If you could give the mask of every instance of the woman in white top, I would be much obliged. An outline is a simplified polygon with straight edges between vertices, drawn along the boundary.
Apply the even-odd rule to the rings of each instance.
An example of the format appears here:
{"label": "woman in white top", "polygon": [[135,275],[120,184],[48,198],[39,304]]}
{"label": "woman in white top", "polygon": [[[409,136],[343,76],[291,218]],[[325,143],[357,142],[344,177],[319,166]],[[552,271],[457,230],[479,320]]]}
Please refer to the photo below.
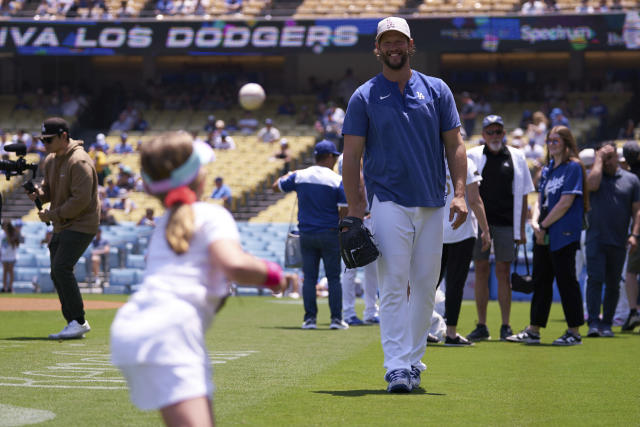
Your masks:
{"label": "woman in white top", "polygon": [[20,234],[10,221],[6,221],[3,225],[2,228],[4,232],[0,244],[0,256],[3,267],[3,285],[2,292],[13,293],[14,269],[17,251],[20,241]]}
{"label": "woman in white top", "polygon": [[[466,220],[460,227],[455,229],[445,215],[444,221],[443,248],[439,283],[446,278],[445,299],[446,334],[444,345],[457,347],[473,345],[474,344],[457,333],[457,326],[464,289],[477,235],[482,241],[482,250],[488,250],[491,244],[491,237],[483,202],[479,192],[479,183],[482,179],[472,159],[467,158],[467,170],[465,199],[471,211]],[[447,195],[446,206],[449,206],[453,197],[453,185],[449,173],[447,173]],[[480,225],[481,234],[478,234],[478,225]],[[448,166],[444,169],[448,171]]]}
{"label": "woman in white top", "polygon": [[284,290],[285,278],[277,264],[259,259],[242,251],[236,225],[230,214],[222,207],[197,201],[203,193],[205,174],[201,165],[207,161],[206,155],[193,145],[191,136],[185,132],[165,133],[141,146],[141,167],[146,191],[163,201],[168,210],[157,221],[150,243],[143,285],[118,312],[111,327],[111,342],[112,362],[121,369],[128,382],[132,402],[142,410],[159,409],[165,423],[170,426],[185,425],[209,426],[215,424],[211,402],[213,388],[210,363],[203,336],[228,293],[228,281],[244,284],[261,284],[276,291]]}

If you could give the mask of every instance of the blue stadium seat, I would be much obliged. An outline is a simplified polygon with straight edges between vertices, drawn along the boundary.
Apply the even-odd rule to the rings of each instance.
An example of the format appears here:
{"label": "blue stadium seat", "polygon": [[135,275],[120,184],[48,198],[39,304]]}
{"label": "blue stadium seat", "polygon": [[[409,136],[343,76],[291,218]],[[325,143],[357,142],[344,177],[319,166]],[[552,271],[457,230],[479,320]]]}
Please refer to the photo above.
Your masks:
{"label": "blue stadium seat", "polygon": [[18,251],[16,258],[16,262],[15,267],[37,267],[36,261],[36,257],[34,253]]}
{"label": "blue stadium seat", "polygon": [[146,267],[145,255],[135,254],[129,254],[127,257],[126,263],[126,267],[129,268],[133,268],[140,269],[144,270]]}
{"label": "blue stadium seat", "polygon": [[77,281],[80,282],[85,282],[87,278],[88,274],[87,270],[91,263],[87,263],[86,259],[82,257],[78,260],[78,261],[74,269],[74,273]]}
{"label": "blue stadium seat", "polygon": [[50,267],[50,257],[48,253],[46,254],[41,254],[35,255],[36,261],[36,266],[39,267]]}
{"label": "blue stadium seat", "polygon": [[40,268],[37,281],[41,292],[45,293],[54,292],[55,288],[52,280],[50,274],[50,268]]}
{"label": "blue stadium seat", "polygon": [[137,283],[137,270],[132,268],[114,268],[110,270],[109,285],[112,286],[130,286]]}

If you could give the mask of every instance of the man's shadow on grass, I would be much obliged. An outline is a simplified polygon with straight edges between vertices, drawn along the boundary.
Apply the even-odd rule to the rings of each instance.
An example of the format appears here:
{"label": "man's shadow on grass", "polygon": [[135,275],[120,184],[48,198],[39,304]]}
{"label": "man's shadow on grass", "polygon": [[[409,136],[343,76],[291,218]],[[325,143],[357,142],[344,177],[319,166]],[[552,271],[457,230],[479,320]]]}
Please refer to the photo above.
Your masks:
{"label": "man's shadow on grass", "polygon": [[[359,390],[350,390],[328,391],[324,390],[314,391],[313,393],[323,394],[327,394],[338,397],[361,397],[369,395],[386,395],[390,394],[386,390],[382,389],[361,389]],[[408,394],[419,395],[442,396],[446,396],[446,394],[438,393],[428,392],[421,387],[415,389],[410,393],[405,393]]]}
{"label": "man's shadow on grass", "polygon": [[5,341],[57,341],[57,340],[46,337],[9,337],[7,338],[0,338],[0,340]]}

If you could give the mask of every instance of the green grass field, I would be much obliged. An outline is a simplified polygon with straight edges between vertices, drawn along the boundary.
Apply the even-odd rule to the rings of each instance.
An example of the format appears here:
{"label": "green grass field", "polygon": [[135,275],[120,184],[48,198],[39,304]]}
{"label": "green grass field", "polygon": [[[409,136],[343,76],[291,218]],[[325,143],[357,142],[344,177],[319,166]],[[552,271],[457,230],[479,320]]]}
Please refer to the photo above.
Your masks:
{"label": "green grass field", "polygon": [[[374,426],[403,425],[640,425],[640,408],[638,354],[640,350],[640,334],[617,334],[615,338],[584,339],[584,345],[560,349],[549,344],[565,330],[561,307],[554,303],[548,328],[542,332],[543,345],[531,346],[494,341],[481,343],[471,348],[450,348],[438,345],[430,346],[424,359],[428,366],[421,389],[407,395],[386,394],[378,328],[373,326],[354,327],[345,331],[330,331],[326,299],[319,302],[319,329],[315,331],[300,330],[303,311],[300,301],[255,297],[231,298],[216,320],[207,338],[214,366],[214,380],[217,390],[213,401],[218,425],[253,425],[257,426],[312,425]],[[158,413],[138,411],[129,401],[126,385],[117,371],[108,362],[108,332],[115,310],[91,310],[87,315],[93,329],[85,339],[62,342],[45,340],[45,336],[62,328],[63,322],[59,312],[0,312],[0,426],[19,425],[56,415],[39,426],[133,426],[160,425]],[[476,315],[472,302],[464,301],[459,331],[465,335],[473,328]],[[527,325],[529,303],[514,303],[512,317],[514,330]],[[494,336],[499,333],[498,303],[491,302],[488,327]],[[125,300],[120,296],[86,295],[86,299]],[[28,408],[47,412],[29,412],[21,408]]]}

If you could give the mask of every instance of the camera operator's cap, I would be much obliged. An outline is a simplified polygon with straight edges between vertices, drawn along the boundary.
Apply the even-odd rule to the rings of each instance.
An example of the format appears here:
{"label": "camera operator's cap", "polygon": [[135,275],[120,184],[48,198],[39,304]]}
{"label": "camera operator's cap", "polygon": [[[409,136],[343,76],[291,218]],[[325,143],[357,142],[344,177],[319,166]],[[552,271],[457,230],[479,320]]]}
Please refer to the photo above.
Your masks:
{"label": "camera operator's cap", "polygon": [[340,153],[336,148],[334,143],[326,139],[319,142],[315,145],[314,154],[314,155],[325,154],[332,154],[338,156],[340,155]]}
{"label": "camera operator's cap", "polygon": [[503,126],[504,128],[504,123],[502,117],[498,115],[489,115],[484,118],[482,124],[483,129],[493,124],[497,124]]}
{"label": "camera operator's cap", "polygon": [[389,31],[396,31],[404,35],[411,40],[411,36],[409,26],[406,20],[402,18],[396,17],[388,17],[378,22],[377,29],[376,42],[378,42],[381,36],[385,33]]}
{"label": "camera operator's cap", "polygon": [[38,138],[46,137],[50,137],[59,135],[64,132],[69,133],[69,126],[67,122],[62,118],[57,117],[53,117],[45,120],[42,125],[41,134]]}

